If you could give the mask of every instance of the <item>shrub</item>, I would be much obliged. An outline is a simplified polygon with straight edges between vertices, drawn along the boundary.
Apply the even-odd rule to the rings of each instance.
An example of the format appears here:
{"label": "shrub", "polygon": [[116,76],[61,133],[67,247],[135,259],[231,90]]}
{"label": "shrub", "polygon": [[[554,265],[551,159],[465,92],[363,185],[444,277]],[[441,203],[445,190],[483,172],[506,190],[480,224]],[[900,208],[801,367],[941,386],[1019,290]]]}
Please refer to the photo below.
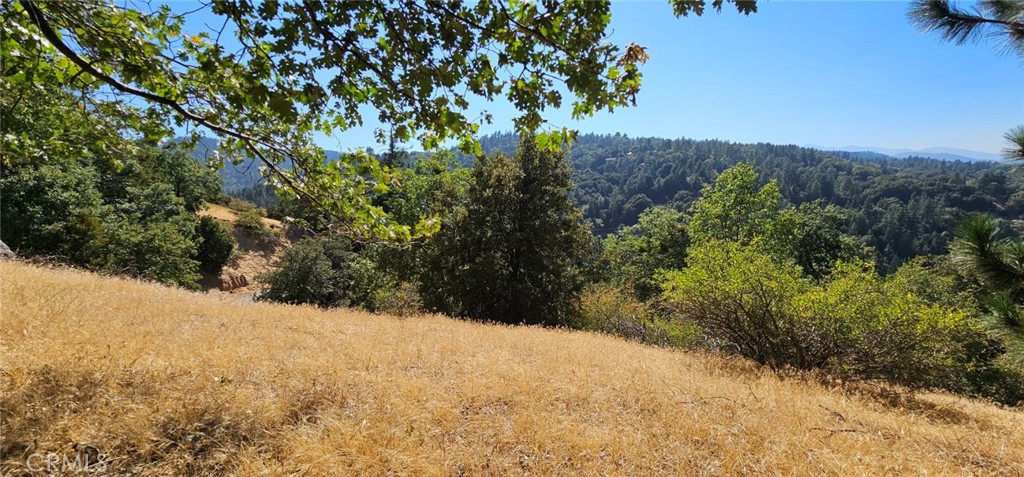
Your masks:
{"label": "shrub", "polygon": [[951,308],[956,308],[966,310],[977,310],[979,306],[976,297],[984,293],[975,281],[968,278],[949,256],[918,256],[904,263],[888,279],[928,302]]}
{"label": "shrub", "polygon": [[244,212],[259,209],[256,205],[246,200],[226,194],[221,193],[213,201],[213,202],[224,206],[237,212]]}
{"label": "shrub", "polygon": [[866,263],[858,262],[836,266],[828,283],[816,284],[805,278],[799,266],[792,262],[780,262],[752,248],[733,243],[711,242],[690,251],[691,268],[665,274],[665,297],[674,308],[703,328],[715,347],[733,351],[775,369],[824,370],[828,375],[844,379],[877,379],[913,387],[935,387],[957,388],[978,358],[969,347],[987,339],[977,322],[961,311],[929,304],[916,296],[899,280],[883,280]]}
{"label": "shrub", "polygon": [[199,241],[196,252],[196,258],[199,262],[200,271],[216,275],[220,273],[222,268],[230,261],[235,248],[235,241],[228,226],[210,216],[201,216],[196,226],[196,231]]}
{"label": "shrub", "polygon": [[234,226],[251,238],[264,238],[271,235],[271,231],[264,221],[258,209],[250,209],[239,213],[234,222]]}
{"label": "shrub", "polygon": [[191,258],[195,249],[195,244],[174,224],[166,222],[156,222],[149,224],[143,224],[138,221],[121,219],[108,225],[106,234],[101,248],[104,254],[103,268],[109,272],[124,274],[189,288],[196,288],[199,279],[197,262]]}
{"label": "shrub", "polygon": [[372,294],[382,276],[377,272],[372,262],[353,251],[351,242],[341,237],[322,236],[302,239],[284,253],[275,270],[261,278],[264,288],[258,299],[293,304],[309,304],[324,308],[344,306],[357,306],[370,308],[372,304]]}
{"label": "shrub", "polygon": [[422,300],[417,291],[417,285],[407,282],[403,282],[394,285],[381,287],[375,289],[372,294],[372,311],[383,313],[400,317],[406,317],[422,312],[423,307]]}
{"label": "shrub", "polygon": [[688,347],[695,342],[696,330],[692,325],[664,316],[653,305],[637,300],[632,290],[616,287],[598,286],[589,288],[582,296],[580,317],[573,327],[581,329],[607,333],[648,344],[675,347]]}
{"label": "shrub", "polygon": [[183,200],[174,195],[172,187],[166,184],[158,184],[145,188],[127,187],[126,192],[127,200],[117,208],[117,214],[108,216],[104,225],[105,233],[97,248],[96,266],[114,273],[124,273],[134,276],[189,288],[196,288],[200,277],[198,273],[199,262],[194,259],[196,250],[195,233],[195,216],[187,212]]}

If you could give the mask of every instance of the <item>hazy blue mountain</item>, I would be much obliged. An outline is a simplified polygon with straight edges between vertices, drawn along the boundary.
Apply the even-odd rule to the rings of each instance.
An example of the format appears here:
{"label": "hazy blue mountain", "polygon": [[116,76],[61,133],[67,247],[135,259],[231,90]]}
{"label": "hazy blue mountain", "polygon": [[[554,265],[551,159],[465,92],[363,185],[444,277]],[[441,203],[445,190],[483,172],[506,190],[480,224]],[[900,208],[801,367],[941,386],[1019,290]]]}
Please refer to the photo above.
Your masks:
{"label": "hazy blue mountain", "polygon": [[997,154],[965,149],[944,147],[932,147],[918,150],[889,148],[870,146],[853,146],[834,147],[809,144],[806,147],[827,151],[839,151],[855,153],[864,152],[877,153],[896,158],[920,157],[940,160],[981,161],[998,161],[1002,158]]}
{"label": "hazy blue mountain", "polygon": [[[225,161],[223,168],[218,172],[225,192],[234,192],[264,182],[260,169],[260,162],[252,158],[247,158],[239,164],[234,164]],[[200,139],[191,153],[193,157],[205,161],[212,157],[217,150],[218,139],[205,137]],[[325,150],[326,158],[328,162],[336,160],[340,157],[341,153],[337,151]],[[282,167],[288,168],[292,166],[287,160]]]}

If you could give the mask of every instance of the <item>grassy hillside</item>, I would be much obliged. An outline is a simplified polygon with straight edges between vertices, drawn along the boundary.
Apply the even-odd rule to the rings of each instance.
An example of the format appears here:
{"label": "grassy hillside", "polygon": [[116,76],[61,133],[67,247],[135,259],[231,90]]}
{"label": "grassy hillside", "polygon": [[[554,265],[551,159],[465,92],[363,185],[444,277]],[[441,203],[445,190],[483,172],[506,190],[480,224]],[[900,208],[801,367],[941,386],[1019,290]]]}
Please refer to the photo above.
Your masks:
{"label": "grassy hillside", "polygon": [[[238,212],[222,205],[217,204],[207,203],[202,210],[198,211],[198,215],[204,215],[209,216],[227,223],[233,223],[238,217]],[[271,230],[284,230],[284,224],[279,220],[263,217],[262,220]]]}
{"label": "grassy hillside", "polygon": [[483,325],[434,317],[399,319],[358,313],[240,302],[229,296],[210,296],[77,272],[0,262],[0,381],[2,474],[23,472],[27,456],[48,452],[71,457],[86,452],[107,454],[108,469],[133,474],[467,474],[529,474],[696,475],[702,474],[863,475],[1024,475],[1024,413],[947,395],[902,396],[843,391],[761,373],[741,362],[640,346],[609,337],[576,332]]}

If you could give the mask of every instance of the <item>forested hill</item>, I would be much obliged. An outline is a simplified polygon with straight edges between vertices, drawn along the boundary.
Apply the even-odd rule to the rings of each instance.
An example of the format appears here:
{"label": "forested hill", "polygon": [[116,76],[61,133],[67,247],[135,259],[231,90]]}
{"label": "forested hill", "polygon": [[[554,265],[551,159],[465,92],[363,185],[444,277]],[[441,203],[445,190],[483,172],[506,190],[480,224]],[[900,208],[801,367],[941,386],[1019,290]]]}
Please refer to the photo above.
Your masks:
{"label": "forested hill", "polygon": [[[225,161],[223,166],[218,172],[224,190],[232,194],[248,188],[256,188],[262,190],[261,186],[265,181],[261,173],[259,162],[252,158],[245,158],[236,164],[230,161]],[[214,157],[218,149],[218,140],[214,138],[202,137],[195,145],[191,152],[192,156],[201,161],[207,161]],[[334,161],[340,157],[341,153],[331,150],[325,150],[326,161]],[[290,163],[286,163],[284,167],[290,167]],[[174,141],[179,141],[183,138],[175,138]]]}
{"label": "forested hill", "polygon": [[[943,253],[959,219],[968,212],[987,212],[1009,220],[1024,214],[1024,177],[1003,163],[948,161],[920,158],[897,159],[878,155],[823,151],[791,145],[741,144],[717,140],[668,139],[586,134],[579,136],[568,156],[574,169],[575,197],[585,210],[595,232],[601,235],[635,223],[641,212],[652,205],[668,205],[686,211],[705,184],[711,183],[724,169],[744,161],[753,162],[764,180],[776,179],[785,199],[797,204],[819,200],[845,208],[851,234],[865,237],[867,243],[875,247],[883,267],[916,255]],[[480,138],[485,152],[513,151],[518,141],[515,133],[500,133]]]}
{"label": "forested hill", "polygon": [[[1011,165],[998,163],[938,160],[918,157],[895,158],[875,153],[824,151],[792,145],[744,144],[718,140],[669,139],[587,134],[579,136],[567,155],[573,167],[574,197],[585,210],[585,216],[595,233],[602,236],[634,223],[646,208],[663,204],[685,212],[706,184],[711,184],[722,171],[740,162],[753,162],[765,182],[775,178],[785,199],[797,205],[818,200],[844,209],[849,233],[860,237],[876,250],[876,259],[883,270],[890,270],[912,256],[947,253],[947,245],[961,217],[972,212],[986,212],[1005,219],[1020,219],[1024,213],[1024,174],[1015,173]],[[221,172],[225,190],[251,200],[268,192],[262,187],[249,187],[260,182],[258,168],[247,161],[239,165],[227,164]],[[499,133],[480,137],[484,152],[513,152],[518,144],[517,134]],[[199,149],[213,145],[203,142],[193,155],[206,156]],[[337,158],[337,153],[329,150],[329,159]],[[464,164],[471,164],[471,158],[463,156]]]}

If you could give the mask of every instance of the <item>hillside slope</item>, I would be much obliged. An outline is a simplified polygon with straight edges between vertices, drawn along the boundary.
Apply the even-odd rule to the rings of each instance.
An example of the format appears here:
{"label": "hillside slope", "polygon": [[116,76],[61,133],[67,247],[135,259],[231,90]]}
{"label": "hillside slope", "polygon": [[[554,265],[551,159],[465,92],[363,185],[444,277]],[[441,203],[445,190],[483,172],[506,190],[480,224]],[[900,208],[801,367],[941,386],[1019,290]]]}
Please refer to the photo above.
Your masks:
{"label": "hillside slope", "polygon": [[[200,285],[203,290],[220,291],[236,295],[251,297],[258,293],[261,287],[258,278],[271,270],[287,248],[291,246],[291,241],[287,237],[285,224],[277,220],[263,217],[262,221],[274,235],[263,237],[254,237],[245,231],[231,227],[236,244],[236,248],[232,258],[223,268],[219,275],[214,276],[204,272]],[[238,217],[238,212],[222,205],[214,204],[206,204],[205,208],[199,211],[198,215],[211,217],[229,226],[233,225]]]}
{"label": "hillside slope", "polygon": [[45,269],[0,262],[0,381],[2,474],[23,472],[27,457],[47,452],[70,457],[86,452],[105,454],[109,473],[146,474],[490,474],[714,475],[723,474],[825,475],[1024,475],[1024,413],[945,395],[870,397],[761,373],[740,362],[641,346],[610,337],[576,332],[486,325],[432,317],[401,319],[350,312],[261,304],[241,304],[229,297],[198,294],[74,271]]}

